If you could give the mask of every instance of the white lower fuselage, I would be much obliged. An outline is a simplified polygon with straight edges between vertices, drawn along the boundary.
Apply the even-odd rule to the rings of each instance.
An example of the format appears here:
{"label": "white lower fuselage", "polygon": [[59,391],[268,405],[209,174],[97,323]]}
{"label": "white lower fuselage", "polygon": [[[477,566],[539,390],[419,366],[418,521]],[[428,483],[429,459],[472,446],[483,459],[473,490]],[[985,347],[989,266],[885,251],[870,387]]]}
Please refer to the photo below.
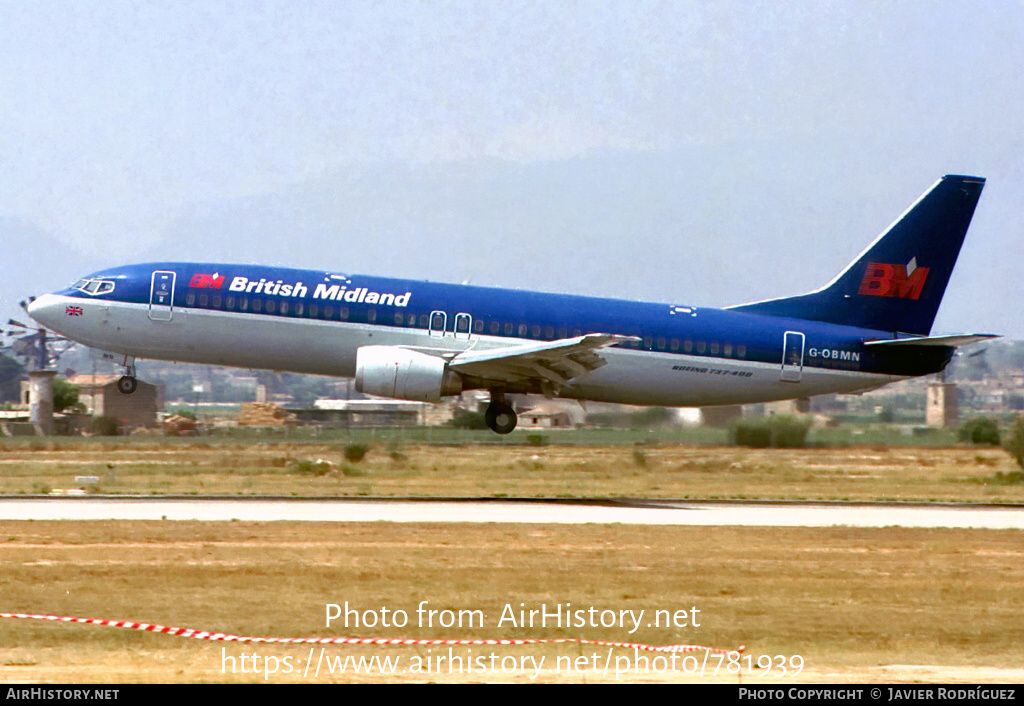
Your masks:
{"label": "white lower fuselage", "polygon": [[[284,317],[206,309],[175,308],[168,320],[153,320],[149,306],[112,300],[94,300],[50,294],[36,300],[35,307],[81,307],[82,315],[60,318],[58,332],[91,348],[139,358],[344,377],[354,376],[357,348],[373,345],[399,346],[436,354],[531,344],[535,341],[473,333],[441,332],[387,325]],[[608,364],[575,379],[558,393],[562,397],[628,404],[671,406],[701,406],[743,404],[824,394],[861,392],[898,380],[899,376],[804,366],[784,377],[782,362],[773,363],[614,347],[601,351]]]}

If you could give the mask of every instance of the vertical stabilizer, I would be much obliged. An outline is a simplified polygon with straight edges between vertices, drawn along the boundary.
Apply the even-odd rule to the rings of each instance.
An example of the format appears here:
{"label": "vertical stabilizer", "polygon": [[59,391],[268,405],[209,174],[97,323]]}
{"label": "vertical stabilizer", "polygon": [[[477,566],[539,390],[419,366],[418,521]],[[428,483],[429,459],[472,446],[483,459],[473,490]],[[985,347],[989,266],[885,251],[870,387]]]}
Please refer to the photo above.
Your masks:
{"label": "vertical stabilizer", "polygon": [[925,335],[929,333],[985,182],[981,177],[951,175],[943,177],[840,274],[824,288],[807,294],[730,307],[732,310],[805,319],[886,331]]}

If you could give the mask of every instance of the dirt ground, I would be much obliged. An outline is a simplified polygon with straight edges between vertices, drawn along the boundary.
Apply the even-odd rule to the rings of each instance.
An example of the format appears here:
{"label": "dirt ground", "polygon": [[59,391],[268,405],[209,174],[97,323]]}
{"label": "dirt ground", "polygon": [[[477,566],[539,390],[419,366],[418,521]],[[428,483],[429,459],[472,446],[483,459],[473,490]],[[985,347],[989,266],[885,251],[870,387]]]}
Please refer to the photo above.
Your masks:
{"label": "dirt ground", "polygon": [[732,447],[673,445],[615,446],[512,446],[397,444],[369,444],[369,452],[359,462],[346,460],[346,444],[281,443],[59,442],[22,442],[0,441],[0,495],[60,493],[80,487],[84,492],[109,494],[260,495],[303,496],[604,498],[615,497],[710,499],[892,500],[927,502],[1024,503],[1024,481],[1009,454],[989,447],[889,447],[869,445],[845,448],[755,450]]}
{"label": "dirt ground", "polygon": [[[579,638],[655,645],[696,644],[728,649],[745,644],[739,676],[720,660],[717,673],[696,674],[696,662],[656,660],[658,654],[602,645],[422,646],[285,646],[214,642],[109,627],[0,618],[0,680],[8,682],[120,683],[143,682],[563,682],[888,683],[892,682],[1015,683],[1024,680],[1019,616],[1024,605],[1024,545],[1018,531],[817,528],[801,529],[684,528],[378,524],[138,522],[36,522],[0,522],[0,610],[141,621],[250,636],[347,636],[423,639]],[[566,627],[518,624],[504,620],[505,611],[568,604],[614,611],[699,608],[700,625],[646,625],[631,633],[625,625]],[[349,605],[359,613],[402,610],[414,618],[402,629],[324,623],[328,604]],[[486,618],[477,625],[424,627],[414,617],[422,601],[440,610],[479,609]],[[391,657],[391,668],[364,660]]]}

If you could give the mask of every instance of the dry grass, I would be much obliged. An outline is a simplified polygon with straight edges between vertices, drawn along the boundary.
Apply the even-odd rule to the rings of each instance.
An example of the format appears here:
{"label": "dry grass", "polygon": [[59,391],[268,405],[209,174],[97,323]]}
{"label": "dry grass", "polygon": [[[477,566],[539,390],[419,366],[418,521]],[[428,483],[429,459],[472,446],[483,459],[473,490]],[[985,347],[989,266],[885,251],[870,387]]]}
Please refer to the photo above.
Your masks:
{"label": "dry grass", "polygon": [[[757,499],[964,501],[1024,503],[1024,483],[1003,483],[1016,468],[1009,456],[998,449],[902,447],[859,447],[839,449],[761,450],[701,446],[593,447],[452,446],[406,445],[399,448],[376,445],[360,463],[346,462],[342,444],[256,443],[108,443],[0,443],[0,494],[26,494],[75,487],[75,476],[98,476],[98,491],[122,494],[192,494],[398,496],[738,498]],[[332,465],[315,464],[321,459]]]}
{"label": "dry grass", "polygon": [[[802,655],[807,667],[799,681],[1002,680],[1009,672],[985,671],[1020,665],[1024,650],[1019,631],[1024,603],[1024,538],[1019,531],[871,529],[763,529],[603,526],[552,526],[142,522],[6,522],[0,522],[0,610],[128,619],[241,634],[274,636],[351,635],[423,638],[576,637],[661,644],[694,643],[724,647],[747,646],[746,655]],[[248,647],[107,628],[0,619],[0,678],[13,681],[54,680],[63,682],[204,681],[253,681],[262,675],[222,673],[222,654],[238,657],[245,650],[306,661],[309,647]],[[557,603],[614,610],[699,609],[700,628],[642,627],[633,634],[618,628],[497,627],[504,605],[538,607]],[[346,602],[361,609],[406,610],[412,619],[405,629],[325,627],[325,604]],[[464,674],[321,676],[318,681],[530,681],[528,672]],[[414,611],[424,599],[433,609],[480,609],[487,615],[482,628],[419,628]],[[584,657],[607,648],[540,646],[472,649],[513,655]],[[440,654],[441,648],[329,647],[331,655],[394,655],[406,660]],[[541,680],[602,680],[592,671],[573,674],[542,673]],[[890,671],[878,665],[946,665],[938,669]],[[632,680],[677,680],[681,675],[645,675]],[[271,681],[314,681],[280,673]]]}

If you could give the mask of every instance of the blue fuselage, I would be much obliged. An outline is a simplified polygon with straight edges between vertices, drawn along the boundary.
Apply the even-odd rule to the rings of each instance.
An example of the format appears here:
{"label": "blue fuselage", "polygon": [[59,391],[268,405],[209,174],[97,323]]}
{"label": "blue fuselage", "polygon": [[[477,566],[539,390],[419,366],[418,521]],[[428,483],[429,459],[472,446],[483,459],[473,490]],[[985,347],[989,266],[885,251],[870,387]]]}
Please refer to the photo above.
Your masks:
{"label": "blue fuselage", "polygon": [[[950,361],[952,347],[865,347],[865,341],[893,338],[895,333],[793,318],[689,306],[683,303],[653,303],[249,265],[157,263],[113,268],[95,273],[71,288],[40,297],[31,306],[31,316],[56,331],[85,345],[127,356],[352,377],[358,348],[368,345],[394,345],[442,355],[555,341],[592,333],[617,334],[634,338],[602,351],[608,365],[574,379],[558,393],[562,396],[635,404],[688,405],[734,404],[876,388],[895,379],[938,372]],[[525,383],[507,386],[508,392],[539,392],[537,386]]]}

